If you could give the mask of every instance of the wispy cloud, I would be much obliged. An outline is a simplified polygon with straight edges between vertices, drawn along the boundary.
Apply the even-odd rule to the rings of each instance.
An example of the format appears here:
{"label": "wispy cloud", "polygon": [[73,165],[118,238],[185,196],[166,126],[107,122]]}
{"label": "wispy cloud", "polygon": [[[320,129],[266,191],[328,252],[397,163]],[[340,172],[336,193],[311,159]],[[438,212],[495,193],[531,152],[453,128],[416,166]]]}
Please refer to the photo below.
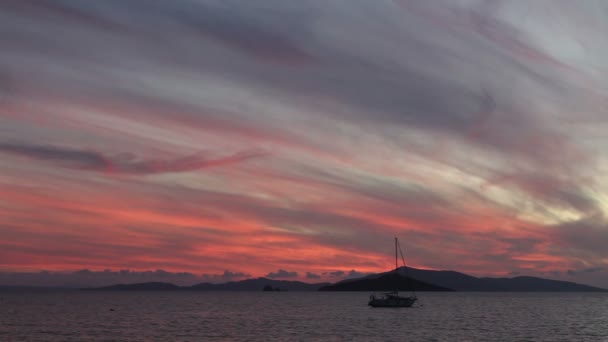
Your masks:
{"label": "wispy cloud", "polygon": [[242,151],[224,157],[212,158],[202,153],[173,159],[163,160],[158,159],[152,160],[138,160],[136,156],[128,153],[123,153],[109,156],[93,151],[48,146],[2,143],[0,147],[0,152],[54,163],[62,167],[115,174],[129,174],[140,175],[166,173],[184,172],[237,163],[250,159],[267,155],[267,152],[259,150]]}

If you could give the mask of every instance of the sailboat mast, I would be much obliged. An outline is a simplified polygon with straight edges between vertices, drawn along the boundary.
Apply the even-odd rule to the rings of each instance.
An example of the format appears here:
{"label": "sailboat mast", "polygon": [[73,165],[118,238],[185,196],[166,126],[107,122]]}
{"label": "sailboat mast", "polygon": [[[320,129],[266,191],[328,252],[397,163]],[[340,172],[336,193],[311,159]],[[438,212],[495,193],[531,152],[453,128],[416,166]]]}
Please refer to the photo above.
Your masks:
{"label": "sailboat mast", "polygon": [[395,267],[396,273],[398,270],[398,251],[397,253],[398,245],[398,241],[396,236],[395,239]]}

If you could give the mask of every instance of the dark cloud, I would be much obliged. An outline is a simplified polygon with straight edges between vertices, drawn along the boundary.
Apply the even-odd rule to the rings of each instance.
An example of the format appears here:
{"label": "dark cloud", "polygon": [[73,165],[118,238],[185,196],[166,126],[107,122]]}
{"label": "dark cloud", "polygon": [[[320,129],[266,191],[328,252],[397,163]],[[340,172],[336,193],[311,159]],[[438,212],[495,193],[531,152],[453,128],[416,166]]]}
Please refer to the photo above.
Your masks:
{"label": "dark cloud", "polygon": [[238,4],[227,2],[215,5],[201,3],[191,11],[182,11],[179,16],[182,23],[190,25],[198,30],[202,35],[216,40],[228,46],[264,60],[279,62],[303,62],[308,61],[312,58],[285,32],[294,26],[292,25],[276,25],[278,21],[271,21],[261,20],[263,16],[287,15],[291,20],[302,21],[306,19],[283,10],[278,6],[266,7],[240,3],[238,5],[248,7],[235,12],[233,6]]}
{"label": "dark cloud", "polygon": [[324,272],[323,275],[326,276],[334,278],[345,278],[343,279],[356,278],[363,277],[363,276],[371,274],[372,273],[369,273],[359,272],[353,269],[353,270],[348,271],[344,271],[340,270],[331,272]]}
{"label": "dark cloud", "polygon": [[[557,225],[548,230],[548,237],[556,245],[550,252],[555,255],[576,257],[580,260],[600,260],[605,258],[607,254],[606,247],[608,244],[608,223],[604,215],[598,214],[592,214],[577,220]],[[589,268],[589,266],[583,267],[579,268]]]}
{"label": "dark cloud", "polygon": [[606,271],[604,267],[590,267],[592,268],[588,268],[577,270],[568,269],[566,272],[568,275],[572,276],[577,275],[581,273],[594,273]]}
{"label": "dark cloud", "polygon": [[[284,62],[305,61],[310,58],[293,38],[293,34],[305,34],[294,29],[295,23],[299,26],[311,19],[306,10],[299,9],[291,10],[282,7],[280,2],[252,3],[245,3],[225,1],[221,2],[199,2],[183,3],[178,6],[162,1],[133,1],[127,4],[104,3],[93,6],[75,3],[53,6],[55,11],[69,18],[82,18],[85,14],[93,19],[92,24],[105,23],[108,29],[130,28],[131,33],[138,36],[151,29],[150,25],[157,24],[170,27],[175,24],[189,33],[194,33],[261,60],[273,62]],[[138,9],[138,20],[126,18],[123,12]],[[283,21],[265,19],[277,16],[284,17]],[[166,38],[166,34],[159,29],[160,38]]]}
{"label": "dark cloud", "polygon": [[101,169],[108,165],[107,159],[98,153],[73,149],[60,148],[51,146],[45,146],[7,143],[0,143],[0,151],[5,153],[27,157],[34,159],[63,162],[76,167],[98,168]]}
{"label": "dark cloud", "polygon": [[0,105],[1,105],[8,99],[11,94],[12,83],[11,78],[8,72],[4,72],[1,68],[0,70]]}
{"label": "dark cloud", "polygon": [[554,277],[558,277],[562,275],[562,272],[558,270],[555,270],[547,272],[552,276]]}
{"label": "dark cloud", "polygon": [[277,270],[279,271],[269,273],[264,277],[271,278],[296,278],[298,277],[298,273],[296,272],[292,272],[281,269]]}
{"label": "dark cloud", "polygon": [[164,160],[138,160],[134,155],[126,153],[111,156],[107,156],[98,152],[66,148],[61,147],[6,143],[0,143],[0,152],[50,162],[66,168],[79,169],[115,174],[131,174],[140,175],[179,172],[184,172],[236,163],[266,155],[266,152],[259,150],[242,151],[228,156],[217,158],[211,158],[203,154],[193,155],[179,158]]}
{"label": "dark cloud", "polygon": [[506,247],[504,248],[510,256],[532,253],[539,250],[539,245],[543,243],[543,240],[537,238],[525,237],[518,238],[506,237],[497,237],[497,240],[506,244]]}
{"label": "dark cloud", "polygon": [[339,270],[338,271],[326,272],[325,272],[322,274],[328,276],[333,277],[342,277],[346,274],[344,273],[346,272]]}
{"label": "dark cloud", "polygon": [[310,272],[306,272],[306,279],[320,279],[321,277],[321,276],[315,273]]}
{"label": "dark cloud", "polygon": [[226,270],[221,274],[203,274],[201,278],[206,282],[218,283],[232,281],[241,279],[250,278],[251,274],[240,272],[234,272]]}
{"label": "dark cloud", "polygon": [[354,270],[350,270],[347,274],[347,278],[357,278],[365,276],[370,274],[372,273],[359,272],[353,269]]}

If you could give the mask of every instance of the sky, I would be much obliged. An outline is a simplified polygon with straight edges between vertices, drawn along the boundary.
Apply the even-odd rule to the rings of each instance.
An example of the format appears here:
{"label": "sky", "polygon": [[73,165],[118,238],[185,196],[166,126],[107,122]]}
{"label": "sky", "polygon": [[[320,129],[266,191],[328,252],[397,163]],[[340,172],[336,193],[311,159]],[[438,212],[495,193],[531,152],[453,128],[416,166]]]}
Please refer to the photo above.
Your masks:
{"label": "sky", "polygon": [[608,134],[608,2],[601,0],[480,1],[474,0],[193,1],[129,0],[88,1],[7,0],[0,3],[0,283],[59,284],[77,280],[95,284],[166,279],[179,283],[216,282],[263,276],[312,282],[329,281],[394,268],[393,237],[399,237],[408,265],[424,269],[455,270],[477,276],[531,275],[608,287]]}

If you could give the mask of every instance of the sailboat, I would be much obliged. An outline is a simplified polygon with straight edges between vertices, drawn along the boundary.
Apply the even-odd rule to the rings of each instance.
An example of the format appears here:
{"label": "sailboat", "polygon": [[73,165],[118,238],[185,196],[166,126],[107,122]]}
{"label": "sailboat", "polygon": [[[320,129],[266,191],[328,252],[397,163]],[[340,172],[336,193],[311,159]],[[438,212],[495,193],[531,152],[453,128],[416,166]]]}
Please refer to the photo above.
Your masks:
{"label": "sailboat", "polygon": [[[381,297],[378,297],[374,294],[371,295],[369,300],[368,305],[374,307],[411,307],[418,299],[415,294],[414,290],[412,288],[412,295],[408,296],[399,296],[397,285],[395,285],[395,290],[391,292],[382,293]],[[404,267],[405,265],[405,260],[402,253],[398,239],[395,236],[395,273],[397,274],[399,270],[398,263],[398,250],[401,255]],[[407,272],[407,267],[405,267],[406,272]]]}

